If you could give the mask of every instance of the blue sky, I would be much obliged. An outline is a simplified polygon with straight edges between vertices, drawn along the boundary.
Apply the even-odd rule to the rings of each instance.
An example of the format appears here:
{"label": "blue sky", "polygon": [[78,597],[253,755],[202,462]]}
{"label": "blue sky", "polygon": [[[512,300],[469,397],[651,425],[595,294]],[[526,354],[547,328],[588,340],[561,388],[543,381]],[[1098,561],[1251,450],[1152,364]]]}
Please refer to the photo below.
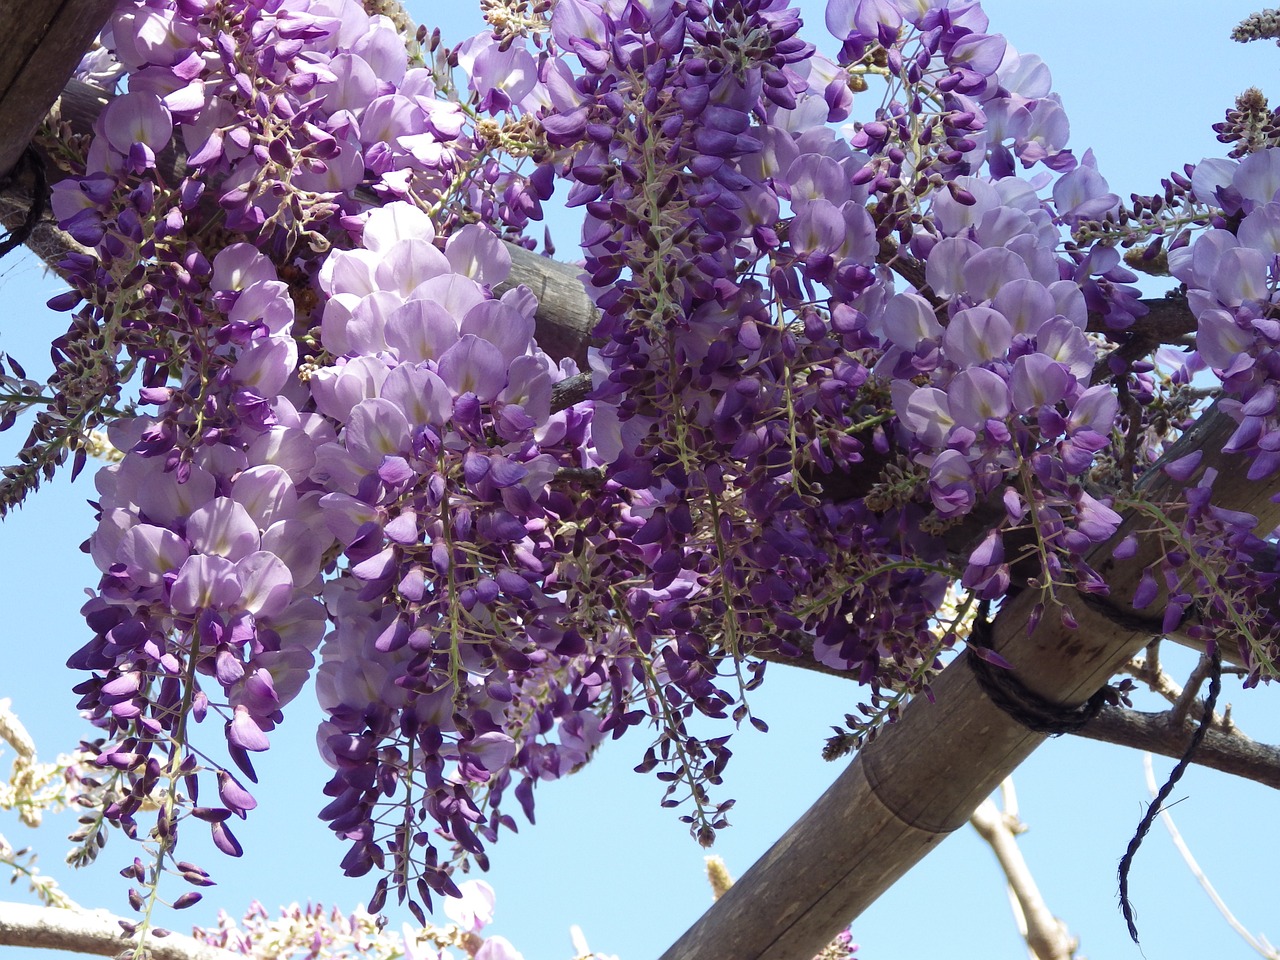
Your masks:
{"label": "blue sky", "polygon": [[[1244,87],[1255,83],[1266,91],[1280,65],[1280,52],[1269,41],[1241,47],[1227,39],[1232,25],[1255,8],[1247,4],[1076,0],[989,0],[991,25],[1021,51],[1039,53],[1049,65],[1070,118],[1076,153],[1091,146],[1116,193],[1152,189],[1171,168],[1223,152],[1209,128]],[[585,772],[538,789],[538,821],[493,849],[498,931],[534,960],[570,957],[568,926],[581,924],[593,948],[635,960],[657,957],[710,903],[700,850],[671,811],[660,809],[660,784],[630,771],[646,744],[628,739],[607,746]],[[1020,841],[1051,910],[1065,920],[1091,958],[1135,956],[1116,907],[1114,870],[1146,802],[1139,756],[1131,751],[1068,737],[1048,742],[1016,775],[1023,817],[1033,828]],[[10,696],[45,753],[67,749],[82,732],[63,660],[87,638],[76,612],[96,574],[77,547],[92,530],[90,476],[73,485],[59,479],[0,528],[0,696]],[[342,879],[336,863],[344,852],[315,817],[327,772],[314,753],[315,711],[302,695],[263,760],[259,809],[237,831],[247,855],[236,863],[194,843],[185,855],[211,870],[220,884],[188,918],[211,922],[217,905],[238,914],[254,896],[271,908],[297,900],[353,906],[367,898],[369,883]],[[774,668],[752,705],[773,730],[738,735],[724,790],[739,801],[716,850],[738,876],[802,813],[840,771],[818,758],[824,735],[858,700],[858,689],[829,678]],[[870,960],[926,956],[968,960],[1024,956],[993,856],[966,828],[945,843],[854,923],[855,937]],[[1278,797],[1265,788],[1194,768],[1176,792],[1175,817],[1203,865],[1244,924],[1258,930],[1276,917],[1270,879],[1280,843],[1270,825]],[[1147,958],[1206,955],[1225,960],[1254,956],[1219,919],[1156,826],[1140,856],[1131,881]],[[0,261],[0,349],[15,354],[34,375],[47,372],[47,343],[63,322],[42,305],[59,287],[29,261]],[[117,836],[94,868],[65,878],[66,888],[80,903],[124,912],[123,883],[115,871],[134,854]],[[1229,690],[1238,723],[1259,741],[1280,741],[1280,715],[1273,690]],[[460,5],[418,2],[411,11],[454,41],[478,29],[479,15],[458,13]],[[28,838],[9,818],[0,827],[16,844],[37,840],[47,866],[56,874],[70,818]],[[827,47],[820,3],[802,4],[813,40]],[[7,463],[21,437],[0,445]]]}

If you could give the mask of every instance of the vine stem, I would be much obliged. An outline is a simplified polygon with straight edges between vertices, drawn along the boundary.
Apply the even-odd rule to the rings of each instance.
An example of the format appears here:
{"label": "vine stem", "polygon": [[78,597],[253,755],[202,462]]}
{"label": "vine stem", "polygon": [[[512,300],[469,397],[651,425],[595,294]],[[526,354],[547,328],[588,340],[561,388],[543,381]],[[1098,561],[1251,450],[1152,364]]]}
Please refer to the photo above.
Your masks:
{"label": "vine stem", "polygon": [[148,934],[152,927],[152,916],[159,897],[160,879],[163,872],[165,858],[169,856],[175,845],[178,820],[178,783],[182,776],[183,753],[186,749],[187,723],[191,713],[193,698],[197,683],[195,676],[200,647],[196,625],[192,625],[189,637],[188,657],[184,672],[182,706],[176,718],[174,732],[169,741],[170,747],[167,768],[162,775],[168,782],[167,795],[162,803],[161,815],[167,822],[167,832],[156,829],[157,848],[149,884],[150,888],[141,922],[138,929],[139,935],[133,951],[134,960],[145,960],[149,955],[147,944]]}
{"label": "vine stem", "polygon": [[[696,819],[699,825],[705,827],[710,825],[694,773],[693,766],[682,739],[674,734],[680,727],[671,711],[670,705],[658,682],[651,658],[647,656],[640,658],[646,679],[646,685],[651,686],[654,697],[658,703],[668,730],[672,731],[671,741],[674,745],[682,772],[681,777],[689,787],[696,812]],[[703,846],[708,846],[700,831],[694,831],[695,836]]]}

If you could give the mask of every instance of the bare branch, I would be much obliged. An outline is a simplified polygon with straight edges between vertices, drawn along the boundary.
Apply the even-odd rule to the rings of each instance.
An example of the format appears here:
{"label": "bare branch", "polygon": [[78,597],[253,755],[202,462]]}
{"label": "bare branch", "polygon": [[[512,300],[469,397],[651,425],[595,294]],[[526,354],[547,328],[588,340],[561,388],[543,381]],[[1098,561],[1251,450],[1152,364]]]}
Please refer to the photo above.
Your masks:
{"label": "bare branch", "polygon": [[[1171,722],[1171,712],[1152,713],[1105,706],[1076,736],[1152,752],[1175,759],[1183,755],[1194,729],[1194,724]],[[1239,732],[1226,716],[1214,716],[1213,725],[1192,758],[1193,763],[1280,789],[1280,747],[1258,742]],[[856,682],[859,671],[835,668],[819,662],[806,653],[796,657],[761,650],[757,655],[768,662],[795,667]],[[1154,673],[1146,667],[1149,660],[1132,660],[1122,670],[1150,685],[1173,703],[1184,690],[1159,668],[1157,658]],[[1191,715],[1198,719],[1198,709],[1192,708]]]}
{"label": "bare branch", "polygon": [[[1174,707],[1165,715],[1170,729],[1175,729],[1182,725],[1189,716],[1197,722],[1203,714],[1203,702],[1194,698],[1196,693],[1211,670],[1211,662],[1206,656],[1202,657],[1192,674],[1185,688],[1174,680],[1161,666],[1158,653],[1159,640],[1149,645],[1143,659],[1134,658],[1121,668],[1121,672],[1126,673],[1143,683],[1152,691],[1167,700]],[[1230,734],[1236,730],[1230,718],[1230,705],[1226,706],[1221,716],[1215,712],[1211,723],[1223,733]]]}
{"label": "bare branch", "polygon": [[1142,659],[1135,657],[1121,667],[1121,672],[1131,676],[1145,685],[1153,692],[1164,698],[1171,704],[1175,704],[1182,695],[1183,689],[1168,673],[1164,671],[1159,658],[1159,639],[1149,644]]}
{"label": "bare branch", "polygon": [[1012,776],[1008,776],[1002,781],[1000,787],[1001,801],[1004,811],[1004,816],[1016,833],[1025,832],[1026,826],[1019,820],[1019,805],[1016,790]]}
{"label": "bare branch", "polygon": [[[1169,713],[1168,723],[1171,728],[1175,729],[1183,725],[1194,705],[1198,716],[1203,714],[1203,706],[1196,698],[1197,693],[1213,669],[1213,657],[1203,654]],[[1212,724],[1219,719],[1215,716],[1208,718]]]}
{"label": "bare branch", "polygon": [[[104,911],[71,910],[11,902],[0,902],[0,946],[54,949],[101,956],[113,956],[134,945],[134,941],[123,932],[121,919]],[[152,932],[147,944],[154,960],[234,960],[240,956],[200,942],[188,936],[173,933],[158,939]]]}
{"label": "bare branch", "polygon": [[[1182,756],[1195,728],[1195,724],[1169,725],[1169,713],[1149,713],[1105,706],[1096,717],[1076,735],[1158,754],[1176,759]],[[1215,727],[1210,727],[1192,759],[1194,763],[1247,779],[1280,790],[1280,748],[1255,741],[1239,732],[1225,733]]]}
{"label": "bare branch", "polygon": [[1051,913],[1044,900],[1016,841],[1016,835],[1025,829],[1014,816],[1001,813],[992,799],[987,797],[972,814],[970,822],[981,837],[992,849],[1002,870],[1021,916],[1020,929],[1035,960],[1072,960],[1079,942],[1069,934],[1065,924]]}

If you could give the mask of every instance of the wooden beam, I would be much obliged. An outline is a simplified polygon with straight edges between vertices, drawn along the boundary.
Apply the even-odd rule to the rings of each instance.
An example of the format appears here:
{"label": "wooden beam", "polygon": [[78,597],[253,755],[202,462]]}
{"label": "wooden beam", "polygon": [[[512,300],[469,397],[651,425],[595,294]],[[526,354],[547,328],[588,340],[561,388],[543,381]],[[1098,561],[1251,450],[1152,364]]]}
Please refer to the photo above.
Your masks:
{"label": "wooden beam", "polygon": [[[987,698],[970,667],[967,652],[949,665],[932,685],[934,702],[917,698],[858,755],[821,798],[711,909],[662,955],[662,960],[808,960],[950,833],[965,823],[984,798],[1046,738],[1021,726]],[[1142,532],[1151,523],[1131,514],[1111,543],[1096,548],[1087,559],[1113,585],[1109,602],[1119,616],[1109,616],[1082,602],[1071,604],[1079,629],[1066,629],[1050,609],[1033,634],[1027,630],[1036,597],[1029,590],[1006,604],[993,624],[994,646],[1014,667],[1017,678],[1042,697],[1067,705],[1082,704],[1150,639],[1149,632],[1136,632],[1123,626],[1133,592],[1145,568],[1160,560],[1159,542]],[[1238,460],[1219,452],[1236,425],[1214,407],[1171,450],[1165,462],[1199,449],[1205,453],[1201,468],[1219,468],[1214,503],[1258,516],[1260,535],[1280,524],[1280,507],[1270,501],[1272,486],[1248,482]],[[1138,486],[1138,495],[1153,503],[1176,496],[1178,486],[1154,467]],[[1140,535],[1137,554],[1121,562],[1110,557],[1114,545],[1131,532]]]}
{"label": "wooden beam", "polygon": [[66,84],[85,51],[100,31],[117,5],[116,0],[0,0],[0,36],[5,37],[0,62],[0,175],[12,168]]}
{"label": "wooden beam", "polygon": [[572,357],[583,372],[587,371],[587,348],[591,342],[591,334],[598,320],[598,312],[581,282],[581,269],[536,254],[513,244],[507,244],[512,263],[509,279],[499,289],[524,284],[530,287],[538,299],[535,334],[540,347],[554,358]]}

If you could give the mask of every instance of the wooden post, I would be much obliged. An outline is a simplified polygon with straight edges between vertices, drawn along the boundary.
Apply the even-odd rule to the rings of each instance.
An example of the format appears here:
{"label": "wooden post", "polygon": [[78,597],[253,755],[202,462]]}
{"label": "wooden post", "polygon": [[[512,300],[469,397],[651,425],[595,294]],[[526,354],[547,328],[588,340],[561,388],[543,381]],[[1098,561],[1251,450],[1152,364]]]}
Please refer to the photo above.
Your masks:
{"label": "wooden post", "polygon": [[116,0],[0,0],[0,36],[4,37],[3,53],[0,57],[0,176],[13,167],[89,46],[116,7]]}
{"label": "wooden post", "polygon": [[513,244],[507,244],[512,263],[510,276],[504,287],[526,284],[538,298],[536,336],[540,347],[554,358],[572,357],[583,371],[587,371],[587,349],[592,331],[598,319],[598,314],[580,279],[581,270],[536,254]]}

